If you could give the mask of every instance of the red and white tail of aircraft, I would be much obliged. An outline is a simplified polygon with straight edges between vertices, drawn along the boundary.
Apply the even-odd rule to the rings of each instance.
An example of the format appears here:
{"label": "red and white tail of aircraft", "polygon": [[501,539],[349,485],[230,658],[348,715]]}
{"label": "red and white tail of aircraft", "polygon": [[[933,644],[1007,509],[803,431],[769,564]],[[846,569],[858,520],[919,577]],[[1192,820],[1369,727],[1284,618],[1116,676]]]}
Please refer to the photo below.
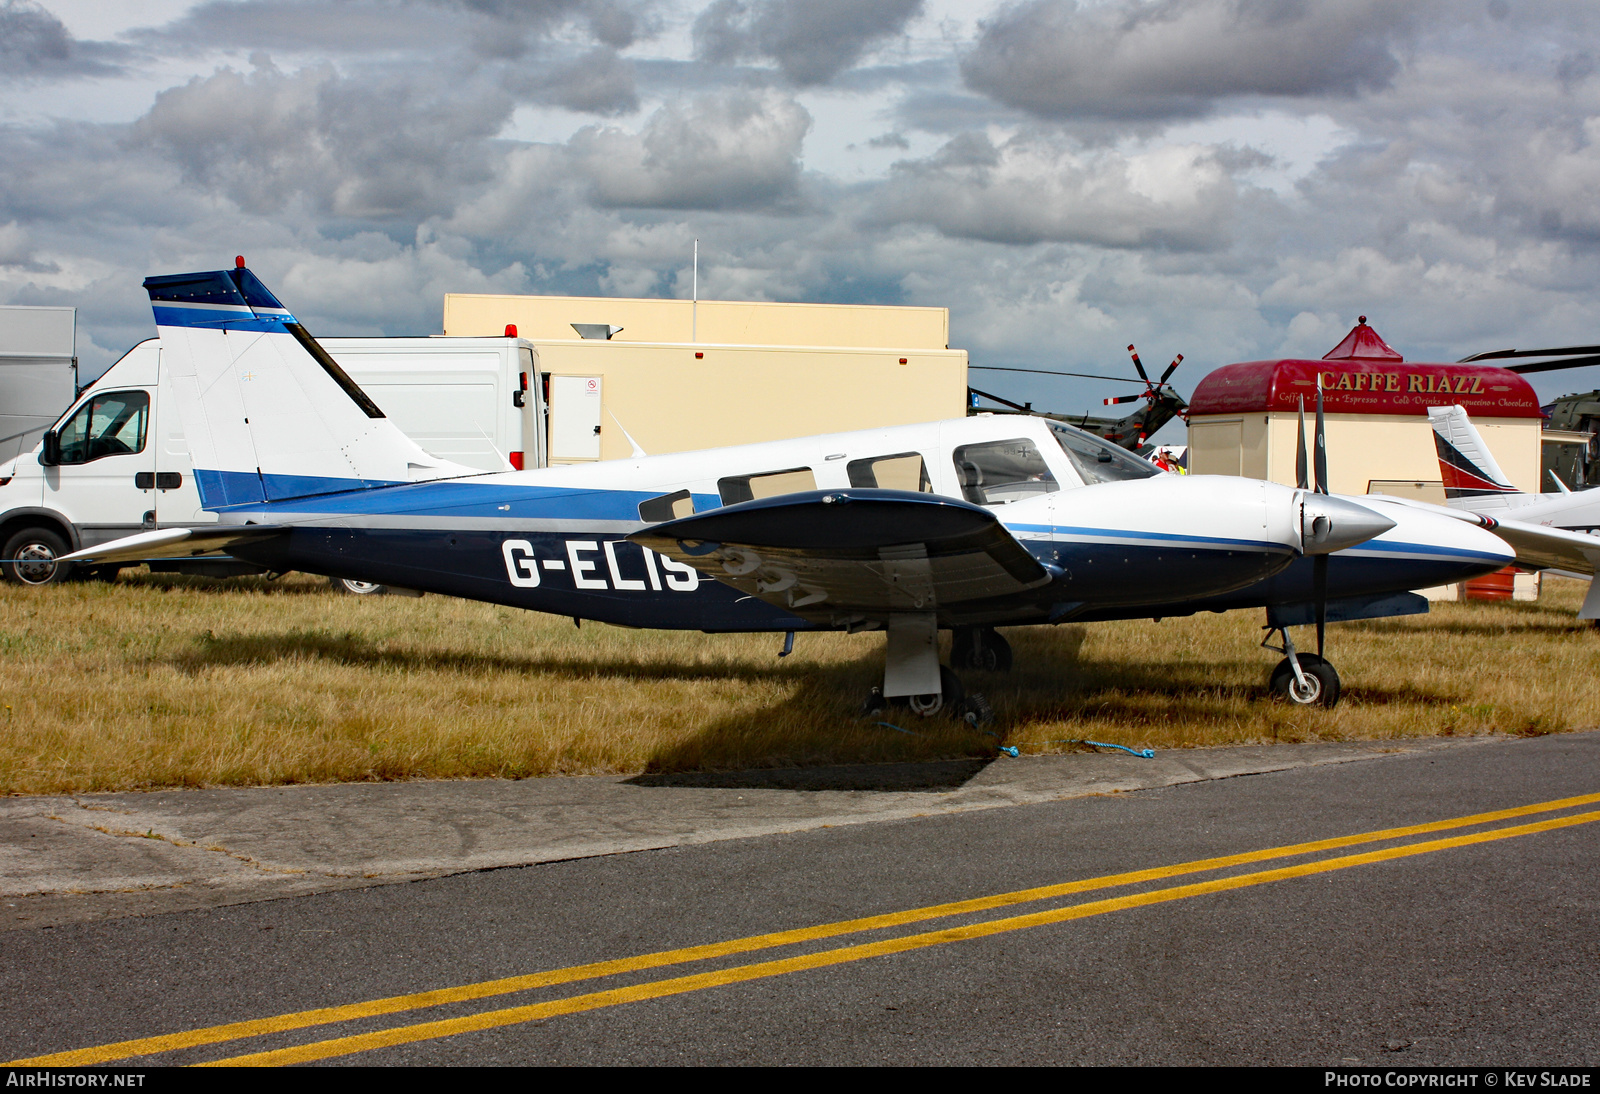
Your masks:
{"label": "red and white tail of aircraft", "polygon": [[[1592,578],[1600,567],[1600,489],[1570,490],[1557,479],[1557,493],[1529,493],[1519,490],[1499,466],[1463,407],[1455,405],[1428,408],[1448,508],[1476,514],[1517,552],[1517,565],[1574,577]],[[1600,619],[1600,583],[1593,583],[1578,616],[1582,619]]]}

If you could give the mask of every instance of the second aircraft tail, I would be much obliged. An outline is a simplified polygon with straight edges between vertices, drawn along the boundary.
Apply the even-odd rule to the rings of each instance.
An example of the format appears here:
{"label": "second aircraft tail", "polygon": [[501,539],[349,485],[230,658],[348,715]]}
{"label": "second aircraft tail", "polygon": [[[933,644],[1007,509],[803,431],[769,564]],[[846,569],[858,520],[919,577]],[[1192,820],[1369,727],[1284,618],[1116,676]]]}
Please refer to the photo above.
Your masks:
{"label": "second aircraft tail", "polygon": [[145,280],[193,462],[202,505],[211,510],[483,473],[477,469],[435,458],[402,433],[239,259],[235,269],[150,277]]}

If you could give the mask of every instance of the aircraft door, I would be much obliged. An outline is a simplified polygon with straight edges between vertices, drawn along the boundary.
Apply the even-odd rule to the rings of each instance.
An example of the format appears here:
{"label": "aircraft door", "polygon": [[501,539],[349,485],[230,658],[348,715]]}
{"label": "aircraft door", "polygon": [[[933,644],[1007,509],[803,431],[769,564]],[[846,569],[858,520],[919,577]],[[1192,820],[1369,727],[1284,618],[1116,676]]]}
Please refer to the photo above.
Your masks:
{"label": "aircraft door", "polygon": [[152,508],[155,491],[155,463],[151,432],[151,392],[141,389],[92,392],[56,429],[59,452],[58,462],[44,468],[43,504],[64,513],[78,527],[83,546],[91,546],[137,532]]}
{"label": "aircraft door", "polygon": [[594,461],[601,457],[602,378],[597,376],[574,376],[552,375],[550,386],[550,414],[549,455],[552,462]]}

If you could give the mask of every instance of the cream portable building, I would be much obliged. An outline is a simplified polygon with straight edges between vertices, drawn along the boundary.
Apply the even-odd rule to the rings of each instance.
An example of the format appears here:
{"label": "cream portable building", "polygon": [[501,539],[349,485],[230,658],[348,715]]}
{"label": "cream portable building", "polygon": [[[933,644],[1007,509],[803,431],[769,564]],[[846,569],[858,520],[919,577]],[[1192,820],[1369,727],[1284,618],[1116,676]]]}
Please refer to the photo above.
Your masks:
{"label": "cream portable building", "polygon": [[1346,338],[1322,360],[1286,359],[1232,364],[1216,370],[1200,381],[1190,402],[1188,468],[1191,473],[1243,475],[1291,485],[1295,482],[1300,406],[1303,398],[1310,438],[1319,376],[1324,394],[1329,490],[1342,494],[1391,493],[1441,504],[1445,502],[1433,434],[1426,414],[1428,406],[1464,405],[1503,470],[1520,489],[1537,493],[1541,474],[1541,412],[1536,394],[1521,375],[1483,364],[1407,362],[1362,319]]}
{"label": "cream portable building", "polygon": [[449,336],[517,334],[537,347],[548,407],[549,462],[566,463],[674,452],[964,416],[967,398],[967,352],[948,348],[947,308],[819,304],[461,294],[445,295],[443,332]]}

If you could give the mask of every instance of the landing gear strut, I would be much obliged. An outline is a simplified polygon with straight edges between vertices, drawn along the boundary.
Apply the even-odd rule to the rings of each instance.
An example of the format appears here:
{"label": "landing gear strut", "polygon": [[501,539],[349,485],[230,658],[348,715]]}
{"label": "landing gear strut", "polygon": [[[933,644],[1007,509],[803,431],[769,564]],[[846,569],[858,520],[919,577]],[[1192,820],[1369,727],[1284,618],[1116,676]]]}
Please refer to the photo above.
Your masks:
{"label": "landing gear strut", "polygon": [[955,628],[952,639],[951,654],[952,665],[958,669],[999,672],[1009,672],[1012,667],[1012,650],[1007,640],[991,627],[968,626]]}
{"label": "landing gear strut", "polygon": [[[1297,652],[1286,628],[1273,628],[1263,642],[1261,647],[1284,653],[1285,657],[1273,670],[1269,678],[1269,686],[1274,695],[1293,704],[1305,706],[1319,705],[1331,709],[1338,703],[1341,689],[1340,680],[1332,665],[1318,654]],[[1282,634],[1282,647],[1271,645],[1272,633]]]}

